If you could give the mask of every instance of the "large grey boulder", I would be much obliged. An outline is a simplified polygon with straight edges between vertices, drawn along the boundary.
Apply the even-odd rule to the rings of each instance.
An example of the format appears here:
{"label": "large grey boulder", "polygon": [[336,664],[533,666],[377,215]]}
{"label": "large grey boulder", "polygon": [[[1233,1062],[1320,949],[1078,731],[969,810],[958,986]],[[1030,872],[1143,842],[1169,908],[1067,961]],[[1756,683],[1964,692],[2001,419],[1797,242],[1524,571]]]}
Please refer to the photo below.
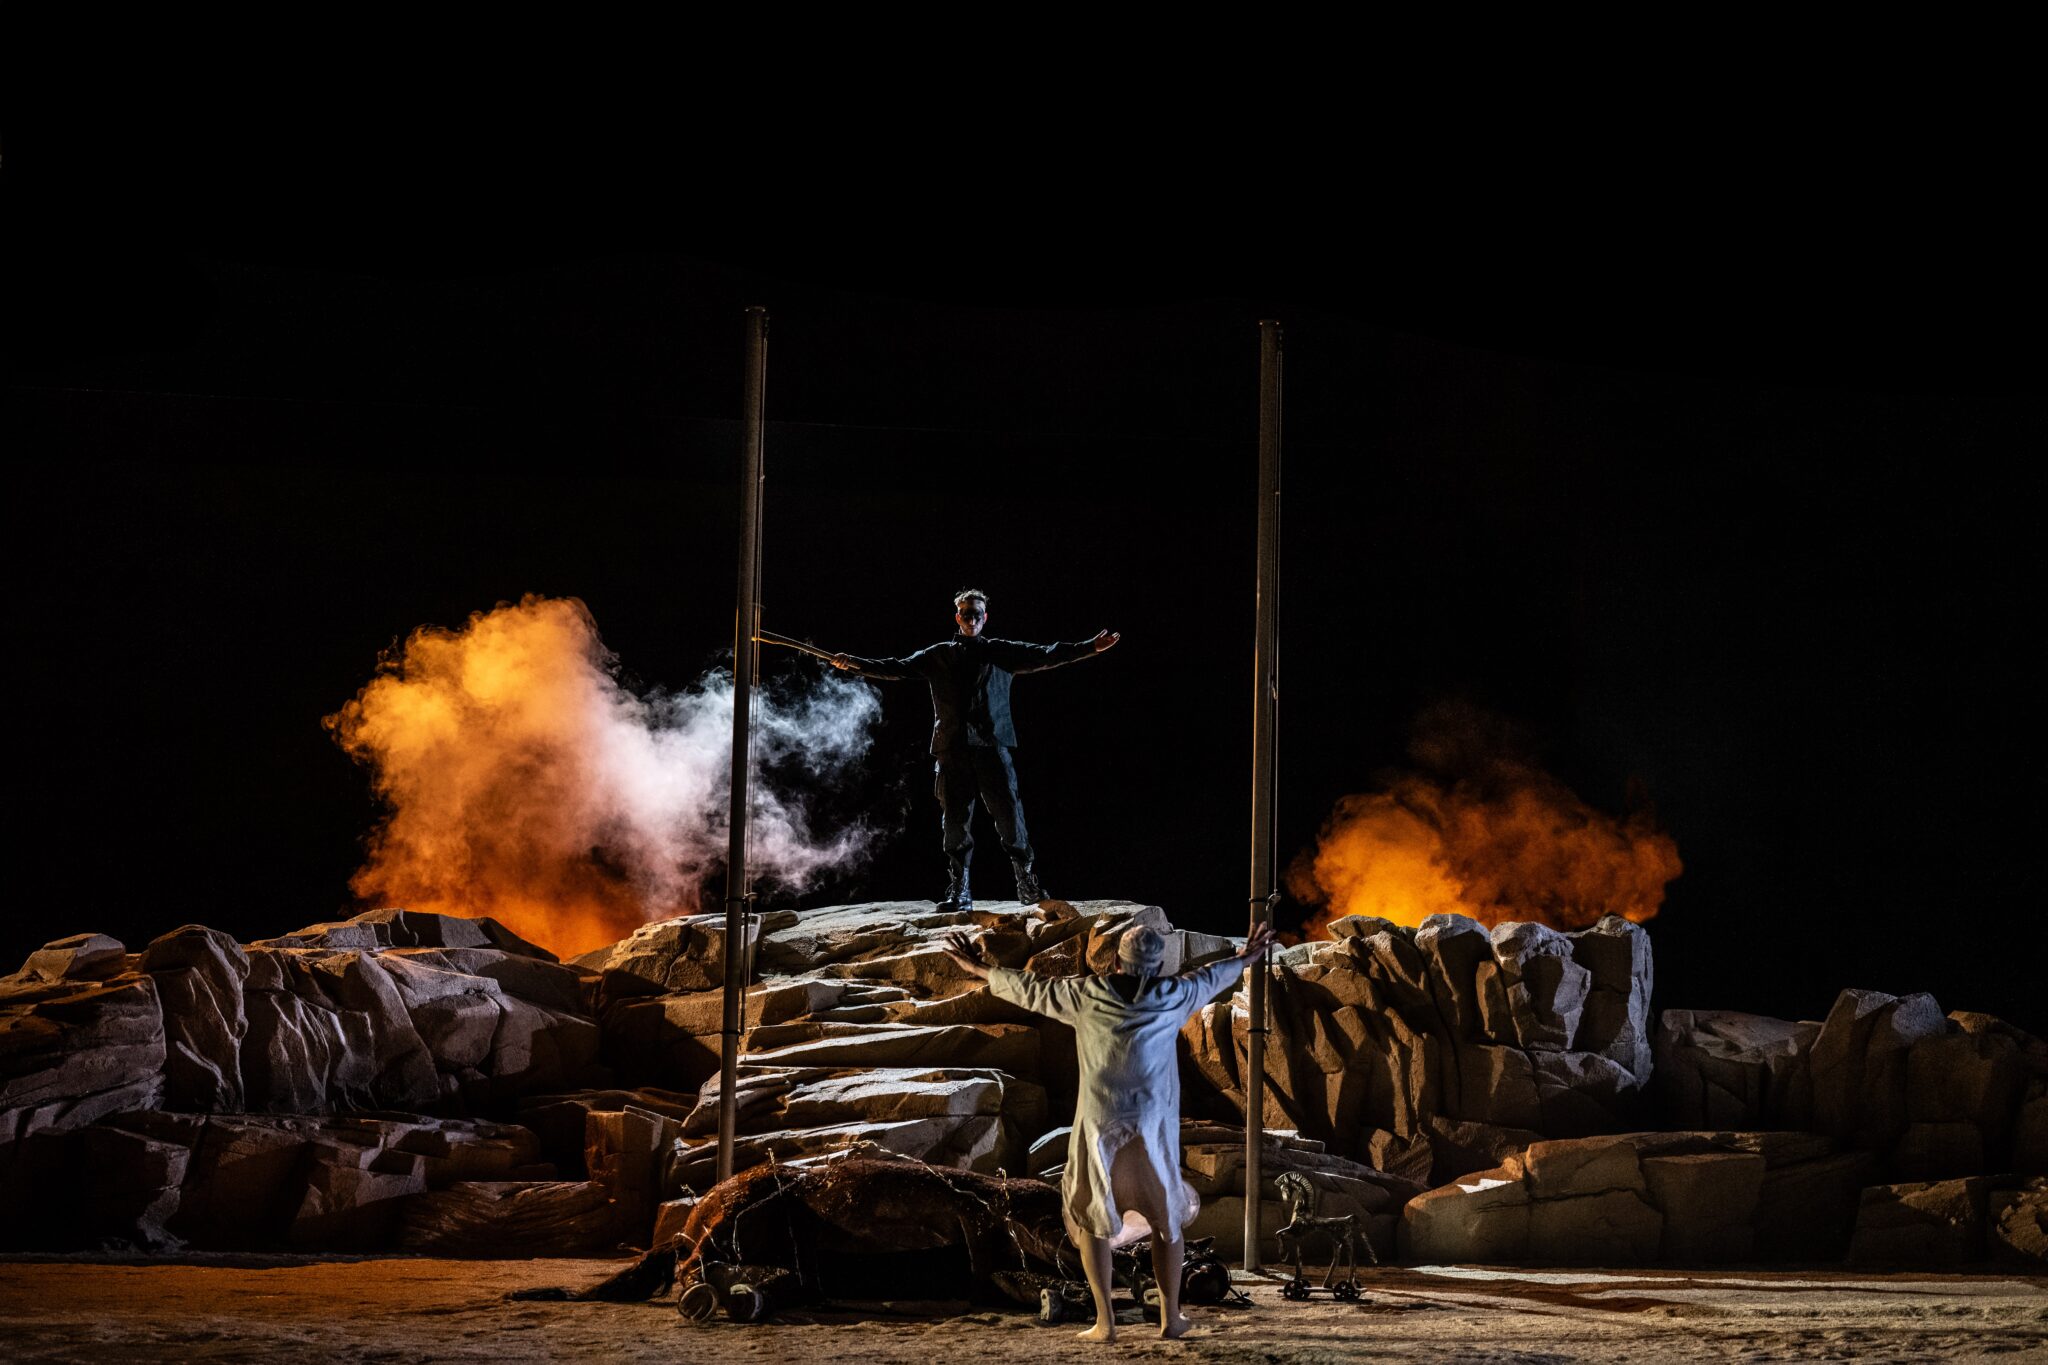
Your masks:
{"label": "large grey boulder", "polygon": [[[670,990],[703,990],[723,986],[726,922],[722,912],[677,917],[649,923],[617,943],[578,956],[573,964],[592,971],[625,971]],[[757,935],[765,926],[785,927],[798,919],[791,911],[752,919],[741,951],[750,955],[757,945]]]}
{"label": "large grey boulder", "polygon": [[1753,1252],[1759,1260],[1806,1261],[1838,1260],[1844,1254],[1855,1220],[1863,1188],[1878,1175],[1878,1159],[1869,1152],[1850,1151],[1776,1164],[1768,1159],[1753,1226]]}
{"label": "large grey boulder", "polygon": [[16,979],[26,982],[56,982],[70,980],[96,980],[121,972],[126,966],[126,947],[118,940],[102,933],[86,932],[52,941],[28,956]]}
{"label": "large grey boulder", "polygon": [[1981,1259],[1985,1248],[1985,1222],[1989,1184],[1982,1176],[1938,1182],[1916,1182],[1873,1186],[1864,1190],[1848,1255],[1851,1265],[1953,1266]]}
{"label": "large grey boulder", "polygon": [[346,920],[320,923],[277,937],[258,941],[248,946],[265,948],[381,951],[390,948],[487,948],[552,962],[555,955],[512,932],[493,918],[452,916],[395,908],[381,908],[364,912]]}
{"label": "large grey boulder", "polygon": [[[770,1159],[785,1161],[843,1151],[865,1143],[935,1164],[979,1170],[1020,1169],[1025,1146],[1048,1122],[1044,1089],[999,1069],[799,1066],[750,1063],[740,1067],[735,1095],[736,1131],[744,1140],[735,1147],[736,1171]],[[679,1157],[680,1179],[701,1191],[708,1188],[707,1173],[714,1168],[719,1090],[715,1082],[706,1085],[681,1129],[687,1148]]]}
{"label": "large grey boulder", "polygon": [[1812,1117],[1811,1078],[1807,1058],[1822,1025],[1812,1022],[1792,1022],[1734,1011],[1667,1009],[1660,1014],[1654,1037],[1655,1088],[1662,1117],[1674,1128],[1750,1128],[1771,1125],[1805,1128]]}
{"label": "large grey boulder", "polygon": [[356,1109],[433,1110],[453,1103],[473,1110],[492,1108],[525,1093],[588,1085],[602,1080],[598,1026],[582,1012],[584,977],[572,969],[491,947],[424,948],[375,951],[253,947],[242,998],[249,1022],[241,1053],[249,1108],[275,1113],[310,1113]]}
{"label": "large grey boulder", "polygon": [[426,1161],[421,1155],[400,1150],[316,1138],[308,1144],[308,1162],[303,1189],[285,1237],[296,1248],[347,1251],[367,1251],[389,1246],[409,1200],[427,1191]]}
{"label": "large grey boulder", "polygon": [[[533,1178],[554,1173],[539,1163],[535,1135],[519,1126],[474,1120],[358,1115],[324,1116],[196,1115],[146,1111],[117,1116],[98,1128],[61,1135],[68,1142],[88,1143],[110,1130],[142,1150],[178,1151],[176,1187],[159,1220],[167,1238],[198,1248],[223,1250],[285,1247],[331,1250],[368,1250],[392,1244],[403,1202],[413,1195],[461,1180]],[[143,1230],[131,1230],[124,1240],[149,1244]]]}
{"label": "large grey boulder", "polygon": [[242,989],[250,971],[249,956],[230,935],[201,926],[190,924],[154,939],[141,954],[139,968],[154,977],[163,1013],[167,1052],[165,1102],[172,1109],[203,1112],[240,1110],[245,1106],[239,1054],[247,1028]]}
{"label": "large grey boulder", "polygon": [[1413,935],[1416,948],[1428,963],[1430,987],[1438,1012],[1454,1037],[1475,1043],[1489,1036],[1483,1023],[1477,977],[1481,966],[1492,962],[1492,942],[1486,930],[1476,921],[1462,915],[1440,914],[1427,917]]}
{"label": "large grey boulder", "polygon": [[1494,1126],[1545,1130],[1544,1104],[1538,1089],[1536,1063],[1531,1054],[1511,1045],[1474,1044],[1457,1047],[1452,1054],[1457,1082],[1455,1090],[1448,1087],[1441,1113]]}
{"label": "large grey boulder", "polygon": [[1707,1264],[1747,1261],[1755,1254],[1754,1218],[1762,1193],[1767,1163],[1761,1152],[1709,1151],[1643,1157],[1641,1164],[1648,1201],[1663,1214],[1663,1234],[1657,1259],[1674,1264]]}
{"label": "large grey boulder", "polygon": [[1591,985],[1591,973],[1574,958],[1572,941],[1558,931],[1534,922],[1504,922],[1496,926],[1491,937],[1500,980],[1519,1045],[1530,1051],[1562,1051],[1571,1047]]}
{"label": "large grey boulder", "polygon": [[1404,1254],[1414,1259],[1457,1262],[1524,1260],[1555,1264],[1710,1263],[1759,1259],[1814,1259],[1840,1255],[1855,1217],[1861,1181],[1873,1167],[1869,1154],[1834,1155],[1832,1141],[1814,1134],[1692,1132],[1623,1134],[1536,1142],[1488,1170],[1471,1172],[1411,1200],[1402,1211]]}
{"label": "large grey boulder", "polygon": [[1594,1052],[1626,1068],[1638,1086],[1650,1082],[1653,1064],[1650,1002],[1654,983],[1654,964],[1649,935],[1640,925],[1610,914],[1589,928],[1567,934],[1574,961],[1588,972],[1589,987],[1571,1045],[1576,1050]]}
{"label": "large grey boulder", "polygon": [[243,1049],[243,1072],[251,1108],[281,1113],[317,1113],[332,1109],[432,1109],[445,1094],[432,1056],[415,1028],[397,984],[373,952],[258,949],[249,953],[251,971],[243,987],[248,1026]]}
{"label": "large grey boulder", "polygon": [[157,1250],[175,1248],[180,1242],[166,1227],[177,1212],[190,1151],[184,1144],[100,1124],[77,1128],[41,1130],[16,1145],[14,1158],[0,1172],[0,1204],[8,1213],[0,1222],[0,1246],[20,1250],[62,1250],[127,1247]]}
{"label": "large grey boulder", "polygon": [[2024,1093],[2031,1078],[2048,1073],[2048,1047],[2024,1032],[1983,1013],[1952,1012],[1945,1031],[1920,1038],[1907,1050],[1905,1062],[1907,1124],[1892,1154],[1892,1172],[1905,1179],[1924,1181],[2015,1169],[2015,1133]]}
{"label": "large grey boulder", "polygon": [[[1621,1130],[1639,1121],[1647,1075],[1648,941],[1639,928],[1617,919],[1571,938],[1539,925],[1502,924],[1491,934],[1461,916],[1433,916],[1416,930],[1356,915],[1334,923],[1335,940],[1302,943],[1277,954],[1270,972],[1266,1120],[1341,1146],[1354,1157],[1386,1156],[1395,1142],[1417,1162],[1433,1121],[1445,1120],[1560,1137]],[[1249,1017],[1241,993],[1200,1010],[1184,1030],[1184,1085],[1192,1112],[1242,1115],[1249,1045]],[[1576,1047],[1586,1001],[1603,996],[1594,1048]],[[1452,1160],[1460,1172],[1477,1169],[1468,1158]]]}
{"label": "large grey boulder", "polygon": [[1519,1262],[1528,1258],[1531,1197],[1519,1174],[1500,1168],[1472,1173],[1416,1197],[1402,1209],[1399,1244],[1402,1260],[1434,1264]]}
{"label": "large grey boulder", "polygon": [[1540,1112],[1539,1129],[1559,1138],[1611,1132],[1620,1117],[1635,1117],[1642,1083],[1623,1065],[1598,1052],[1569,1051],[1535,1051],[1528,1054]]}
{"label": "large grey boulder", "polygon": [[152,1107],[162,1100],[166,1045],[155,981],[145,974],[125,973],[104,979],[17,977],[0,982],[0,1163],[9,1145],[36,1132],[81,1127],[110,1114]]}
{"label": "large grey boulder", "polygon": [[1932,996],[1923,993],[1902,997],[1854,989],[1840,993],[1809,1053],[1813,1090],[1813,1127],[1866,1150],[1888,1152],[1907,1127],[1907,1053],[1914,1044],[1947,1032],[1947,1022]]}

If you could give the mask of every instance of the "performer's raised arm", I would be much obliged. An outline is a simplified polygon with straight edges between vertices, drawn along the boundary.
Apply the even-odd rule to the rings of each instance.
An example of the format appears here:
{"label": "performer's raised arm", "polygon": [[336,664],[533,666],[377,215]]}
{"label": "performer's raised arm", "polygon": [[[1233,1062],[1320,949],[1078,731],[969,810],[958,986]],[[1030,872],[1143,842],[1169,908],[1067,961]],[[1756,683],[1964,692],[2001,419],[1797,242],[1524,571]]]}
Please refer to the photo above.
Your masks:
{"label": "performer's raised arm", "polygon": [[843,653],[835,654],[830,661],[835,669],[856,673],[860,676],[874,680],[898,680],[923,676],[919,663],[932,651],[928,648],[910,655],[898,658],[869,658]]}
{"label": "performer's raised arm", "polygon": [[1272,943],[1273,935],[1270,925],[1260,924],[1248,937],[1244,945],[1233,955],[1198,967],[1185,969],[1176,975],[1178,979],[1191,984],[1190,1012],[1214,999],[1232,981],[1241,976],[1247,964],[1259,958]]}
{"label": "performer's raised arm", "polygon": [[1050,669],[1091,657],[1115,645],[1120,638],[1120,633],[1103,630],[1089,640],[1036,644],[988,637],[986,644],[992,659],[997,665],[1014,674],[1022,674]]}
{"label": "performer's raised arm", "polygon": [[945,952],[953,962],[971,975],[986,981],[992,994],[1027,1010],[1059,1020],[1071,1021],[1082,1003],[1080,978],[1049,978],[1011,969],[987,966],[980,961],[978,948],[963,932],[955,931],[941,937]]}

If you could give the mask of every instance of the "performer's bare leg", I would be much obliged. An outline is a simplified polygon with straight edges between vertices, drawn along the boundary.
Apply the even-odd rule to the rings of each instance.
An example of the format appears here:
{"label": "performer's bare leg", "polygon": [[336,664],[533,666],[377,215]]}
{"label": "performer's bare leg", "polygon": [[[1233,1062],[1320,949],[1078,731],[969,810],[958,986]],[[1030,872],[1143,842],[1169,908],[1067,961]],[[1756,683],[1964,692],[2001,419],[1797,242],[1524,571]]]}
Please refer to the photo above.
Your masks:
{"label": "performer's bare leg", "polygon": [[1178,1238],[1167,1242],[1156,1232],[1161,1220],[1151,1242],[1154,1275],[1160,1297],[1161,1317],[1160,1338],[1170,1340],[1182,1336],[1194,1323],[1180,1312],[1180,1294],[1184,1265],[1183,1242]]}
{"label": "performer's bare leg", "polygon": [[1076,1227],[1071,1221],[1067,1224],[1069,1235],[1080,1252],[1086,1277],[1096,1308],[1096,1324],[1091,1328],[1076,1335],[1083,1341],[1108,1343],[1115,1339],[1115,1323],[1111,1300],[1113,1285],[1110,1239],[1096,1236],[1084,1229]]}

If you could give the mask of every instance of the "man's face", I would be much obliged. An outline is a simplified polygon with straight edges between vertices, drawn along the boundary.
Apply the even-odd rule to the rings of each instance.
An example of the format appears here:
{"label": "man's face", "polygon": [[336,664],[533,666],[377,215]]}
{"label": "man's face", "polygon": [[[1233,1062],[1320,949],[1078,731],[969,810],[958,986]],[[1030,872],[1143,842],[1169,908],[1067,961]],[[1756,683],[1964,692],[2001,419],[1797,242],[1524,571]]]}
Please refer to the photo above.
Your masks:
{"label": "man's face", "polygon": [[961,635],[972,638],[978,635],[986,625],[987,611],[985,604],[977,599],[971,598],[956,604],[955,620]]}

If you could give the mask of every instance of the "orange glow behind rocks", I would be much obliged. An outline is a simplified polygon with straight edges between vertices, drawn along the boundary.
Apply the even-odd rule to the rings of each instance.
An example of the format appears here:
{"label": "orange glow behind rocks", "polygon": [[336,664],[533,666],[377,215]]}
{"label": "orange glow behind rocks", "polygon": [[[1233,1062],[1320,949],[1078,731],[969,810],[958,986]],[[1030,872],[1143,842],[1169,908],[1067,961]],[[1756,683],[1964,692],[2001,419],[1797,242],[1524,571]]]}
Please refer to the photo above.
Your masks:
{"label": "orange glow behind rocks", "polygon": [[1330,921],[1349,914],[1372,915],[1411,926],[1436,913],[1461,913],[1489,926],[1508,920],[1538,921],[1562,929],[1584,928],[1610,912],[1638,922],[1652,918],[1661,906],[1667,884],[1683,870],[1675,842],[1644,809],[1617,818],[1595,810],[1559,781],[1517,755],[1502,722],[1466,707],[1440,707],[1424,717],[1411,753],[1425,770],[1389,777],[1375,791],[1341,798],[1323,827],[1315,850],[1298,856],[1288,874],[1288,891],[1315,909],[1304,936],[1325,937]]}

